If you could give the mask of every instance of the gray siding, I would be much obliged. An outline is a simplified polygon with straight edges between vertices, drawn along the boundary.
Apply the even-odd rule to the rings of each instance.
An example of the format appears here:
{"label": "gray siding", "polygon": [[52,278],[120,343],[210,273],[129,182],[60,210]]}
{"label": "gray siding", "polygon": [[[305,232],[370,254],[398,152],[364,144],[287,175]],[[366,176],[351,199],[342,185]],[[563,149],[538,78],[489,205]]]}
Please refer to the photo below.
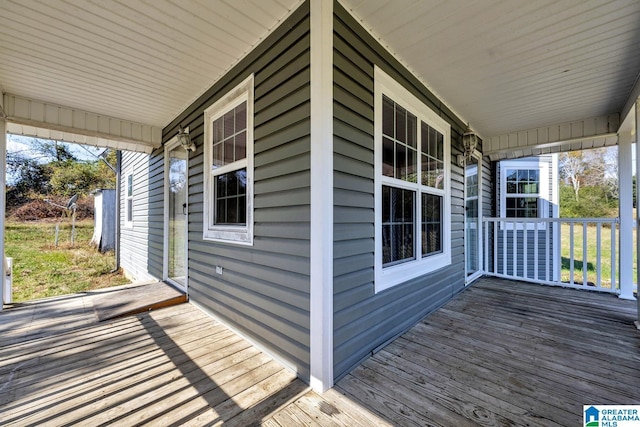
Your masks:
{"label": "gray siding", "polygon": [[[156,280],[162,278],[163,267],[163,170],[163,152],[159,149],[156,153],[149,155],[142,153],[123,152],[122,163],[120,209],[120,262],[122,267],[133,280]],[[132,227],[126,227],[124,220],[125,210],[126,176],[129,171],[133,171],[133,222]]]}
{"label": "gray siding", "polygon": [[452,128],[451,160],[460,153],[459,140],[465,126],[444,105],[379,45],[337,2],[335,6],[334,33],[334,304],[334,373],[337,380],[380,346],[407,329],[428,313],[441,305],[464,287],[464,188],[462,170],[452,161],[451,172],[452,264],[446,268],[376,294],[374,290],[374,225],[373,76],[374,64],[380,67],[451,124]]}
{"label": "gray siding", "polygon": [[[297,10],[273,33],[164,130],[163,138],[165,142],[175,135],[179,124],[188,126],[198,151],[189,155],[189,292],[191,301],[224,320],[269,350],[288,366],[296,370],[302,379],[309,381],[309,306],[310,166],[309,11],[307,3]],[[255,98],[254,135],[255,139],[254,246],[215,243],[203,240],[203,224],[204,110],[251,74],[255,73]],[[215,274],[215,265],[223,268],[223,275]]]}
{"label": "gray siding", "polygon": [[[495,181],[493,174],[493,164],[489,158],[485,156],[482,160],[482,189],[482,211],[481,213],[482,217],[492,217],[496,216],[494,210],[495,203],[494,198],[495,188],[496,190]],[[489,236],[488,242],[483,241],[483,255],[486,248],[488,248],[488,262],[490,266],[493,261],[493,237]],[[484,261],[485,257],[482,258],[481,263],[484,267]],[[484,233],[484,223],[482,223],[482,233]]]}

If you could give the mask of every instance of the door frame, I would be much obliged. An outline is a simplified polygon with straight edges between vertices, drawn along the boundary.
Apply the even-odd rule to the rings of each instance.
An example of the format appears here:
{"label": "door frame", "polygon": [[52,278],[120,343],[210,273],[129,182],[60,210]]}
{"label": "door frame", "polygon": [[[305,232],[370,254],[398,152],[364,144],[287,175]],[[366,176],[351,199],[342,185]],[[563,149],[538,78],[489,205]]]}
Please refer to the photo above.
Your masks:
{"label": "door frame", "polygon": [[467,274],[468,268],[468,259],[467,261],[468,247],[469,243],[466,237],[467,227],[467,213],[466,209],[467,193],[467,184],[466,180],[467,176],[466,172],[467,168],[466,163],[463,169],[464,191],[464,246],[465,254],[464,261],[465,265],[464,269],[465,273],[465,287],[479,278],[484,274],[483,265],[483,225],[482,221],[483,213],[483,189],[482,178],[483,180],[482,162],[483,158],[481,153],[476,149],[472,155],[472,156],[477,162],[478,188],[478,219],[477,242],[477,264],[478,268],[473,274],[469,275]]}
{"label": "door frame", "polygon": [[187,154],[187,170],[185,188],[185,194],[187,202],[186,211],[186,216],[187,226],[185,232],[185,280],[183,285],[175,281],[168,277],[169,253],[169,221],[170,217],[169,194],[169,172],[170,166],[169,157],[169,153],[180,146],[177,135],[164,145],[164,167],[163,165],[164,179],[163,191],[164,199],[164,207],[163,218],[164,222],[163,231],[163,280],[183,291],[188,295],[188,241],[188,228],[189,208],[188,199],[189,195],[188,188],[189,177],[188,174],[189,152],[185,150]]}

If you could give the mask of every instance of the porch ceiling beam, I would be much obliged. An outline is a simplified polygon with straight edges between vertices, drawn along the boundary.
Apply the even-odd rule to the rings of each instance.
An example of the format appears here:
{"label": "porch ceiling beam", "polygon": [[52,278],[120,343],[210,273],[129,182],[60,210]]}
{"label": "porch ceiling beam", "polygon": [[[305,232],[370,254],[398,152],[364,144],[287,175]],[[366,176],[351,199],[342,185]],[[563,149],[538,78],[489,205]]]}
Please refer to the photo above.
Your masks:
{"label": "porch ceiling beam", "polygon": [[160,127],[143,124],[64,106],[10,94],[3,94],[3,108],[7,123],[7,132],[16,134],[112,148],[124,150],[150,153],[154,149],[161,146],[162,131]]}
{"label": "porch ceiling beam", "polygon": [[514,132],[489,138],[483,148],[483,154],[494,161],[509,158],[513,158],[550,153],[601,147],[617,144],[617,133],[620,123],[619,114],[612,114],[571,122]]}

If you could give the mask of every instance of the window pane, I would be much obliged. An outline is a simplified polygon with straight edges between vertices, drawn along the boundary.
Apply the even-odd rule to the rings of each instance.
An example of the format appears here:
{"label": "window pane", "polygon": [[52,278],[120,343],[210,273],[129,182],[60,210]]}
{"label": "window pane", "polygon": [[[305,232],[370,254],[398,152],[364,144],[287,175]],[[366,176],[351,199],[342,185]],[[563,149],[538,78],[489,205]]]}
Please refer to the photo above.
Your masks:
{"label": "window pane", "polygon": [[224,165],[223,155],[224,153],[224,143],[221,142],[213,146],[213,169]]}
{"label": "window pane", "polygon": [[224,164],[228,164],[233,162],[234,160],[234,139],[232,136],[231,138],[224,141]]}
{"label": "window pane", "polygon": [[407,176],[406,177],[407,153],[407,147],[401,144],[396,144],[396,161],[395,178],[406,180]]}
{"label": "window pane", "polygon": [[506,178],[507,182],[516,182],[517,180],[517,170],[507,170],[506,175],[507,175]]}
{"label": "window pane", "polygon": [[404,108],[396,104],[396,120],[395,137],[397,141],[401,142],[406,143],[406,132],[407,112]]}
{"label": "window pane", "polygon": [[407,139],[406,141],[408,146],[415,148],[417,147],[417,139],[416,135],[417,129],[417,117],[407,111]]}
{"label": "window pane", "polygon": [[407,148],[407,163],[406,176],[405,180],[415,183],[417,182],[417,150],[411,148]]}
{"label": "window pane", "polygon": [[411,259],[414,259],[415,254],[414,241],[415,219],[415,192],[383,185],[382,228],[383,265],[387,266]]}
{"label": "window pane", "polygon": [[246,129],[247,117],[247,106],[246,101],[239,106],[235,108],[235,124],[234,133],[240,132]]}
{"label": "window pane", "polygon": [[223,130],[223,135],[224,139],[226,139],[233,135],[235,132],[235,115],[233,110],[228,112],[223,116],[224,125]]}
{"label": "window pane", "polygon": [[130,197],[132,196],[133,190],[133,175],[128,175],[127,182],[127,196]]}
{"label": "window pane", "polygon": [[422,193],[422,255],[423,257],[442,252],[442,197],[440,196]]}
{"label": "window pane", "polygon": [[246,156],[246,130],[235,136],[235,153],[234,160],[236,161],[244,159]]}
{"label": "window pane", "polygon": [[385,176],[394,177],[394,145],[393,141],[385,137],[383,140],[383,151],[382,158],[383,156],[382,174]]}
{"label": "window pane", "polygon": [[392,138],[393,138],[395,134],[394,129],[395,129],[394,112],[394,102],[387,97],[383,97],[383,134]]}
{"label": "window pane", "polygon": [[215,195],[216,213],[215,224],[221,224],[246,225],[246,169],[239,170],[216,176]]}
{"label": "window pane", "polygon": [[132,222],[133,216],[133,199],[129,198],[128,200],[127,198],[127,220],[128,222]]}

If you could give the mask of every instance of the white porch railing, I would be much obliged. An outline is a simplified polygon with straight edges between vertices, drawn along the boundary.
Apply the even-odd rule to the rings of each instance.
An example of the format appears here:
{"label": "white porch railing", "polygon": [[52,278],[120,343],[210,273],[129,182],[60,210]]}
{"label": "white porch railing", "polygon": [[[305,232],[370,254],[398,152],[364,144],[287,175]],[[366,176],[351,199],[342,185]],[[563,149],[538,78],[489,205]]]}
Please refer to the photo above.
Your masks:
{"label": "white porch railing", "polygon": [[594,290],[619,294],[617,243],[619,218],[483,218],[484,266],[485,274],[498,277],[573,288]]}

